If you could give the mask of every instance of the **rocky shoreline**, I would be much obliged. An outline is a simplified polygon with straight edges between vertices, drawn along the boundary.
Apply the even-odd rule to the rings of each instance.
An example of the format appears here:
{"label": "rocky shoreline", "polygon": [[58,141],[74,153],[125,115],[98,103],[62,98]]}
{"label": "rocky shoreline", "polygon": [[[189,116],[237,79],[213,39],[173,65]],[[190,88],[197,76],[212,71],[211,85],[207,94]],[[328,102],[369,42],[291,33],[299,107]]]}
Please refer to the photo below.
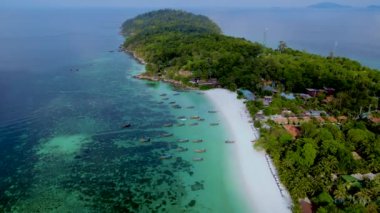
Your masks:
{"label": "rocky shoreline", "polygon": [[171,79],[167,79],[163,77],[154,76],[150,76],[144,73],[141,74],[133,76],[134,78],[143,80],[156,81],[160,81],[174,85],[176,87],[180,87],[186,89],[198,89],[198,88],[185,85],[180,81],[175,80]]}
{"label": "rocky shoreline", "polygon": [[[142,80],[155,81],[160,81],[174,85],[176,87],[180,87],[186,89],[197,89],[199,88],[189,86],[184,84],[180,81],[175,80],[171,79],[168,79],[164,77],[154,76],[147,75],[146,73],[141,73],[143,74],[136,75],[132,77],[138,79]],[[137,55],[136,52],[127,49],[122,46],[120,46],[120,50],[121,50],[130,55],[138,62],[143,65],[146,65],[147,63],[145,60]]]}
{"label": "rocky shoreline", "polygon": [[148,63],[142,58],[137,55],[136,52],[135,52],[131,50],[129,50],[125,48],[121,45],[120,48],[120,50],[125,52],[126,53],[130,55],[137,60],[140,64],[145,65]]}

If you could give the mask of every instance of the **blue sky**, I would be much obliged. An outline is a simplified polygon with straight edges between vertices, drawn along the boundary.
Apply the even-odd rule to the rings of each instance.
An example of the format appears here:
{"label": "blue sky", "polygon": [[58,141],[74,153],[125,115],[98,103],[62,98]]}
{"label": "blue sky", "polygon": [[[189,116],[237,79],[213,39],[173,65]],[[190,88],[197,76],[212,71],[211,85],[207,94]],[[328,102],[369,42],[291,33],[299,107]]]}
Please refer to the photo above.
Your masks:
{"label": "blue sky", "polygon": [[[97,7],[212,7],[216,6],[221,7],[297,7],[304,6],[324,1],[327,0],[1,0],[0,8],[3,7],[24,7],[28,8],[35,7]],[[331,0],[331,2],[356,6],[363,6],[371,4],[380,4],[380,0]]]}

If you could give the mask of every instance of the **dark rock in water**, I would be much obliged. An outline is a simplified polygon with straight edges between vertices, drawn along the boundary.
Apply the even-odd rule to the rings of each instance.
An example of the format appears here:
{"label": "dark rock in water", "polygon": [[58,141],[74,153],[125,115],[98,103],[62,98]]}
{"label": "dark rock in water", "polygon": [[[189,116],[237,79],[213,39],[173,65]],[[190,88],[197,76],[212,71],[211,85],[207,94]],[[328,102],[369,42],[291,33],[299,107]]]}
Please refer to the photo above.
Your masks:
{"label": "dark rock in water", "polygon": [[173,108],[178,109],[180,109],[183,108],[179,105],[173,105]]}
{"label": "dark rock in water", "polygon": [[173,173],[171,171],[167,170],[163,173],[170,176],[173,176]]}
{"label": "dark rock in water", "polygon": [[194,183],[196,184],[191,185],[192,192],[193,191],[203,190],[204,189],[204,185],[202,183],[198,182]]}
{"label": "dark rock in water", "polygon": [[139,204],[135,203],[136,202],[131,202],[131,207],[135,210],[137,210],[139,208]]}
{"label": "dark rock in water", "polygon": [[77,155],[73,158],[78,159],[82,158],[82,156],[78,155]]}
{"label": "dark rock in water", "polygon": [[191,177],[194,173],[195,172],[190,171],[188,172]]}
{"label": "dark rock in water", "polygon": [[129,123],[128,123],[124,125],[123,128],[130,128],[132,125]]}
{"label": "dark rock in water", "polygon": [[188,205],[190,207],[191,207],[195,206],[196,202],[195,200],[191,200]]}
{"label": "dark rock in water", "polygon": [[164,181],[164,179],[161,179],[157,180],[157,185],[161,185]]}

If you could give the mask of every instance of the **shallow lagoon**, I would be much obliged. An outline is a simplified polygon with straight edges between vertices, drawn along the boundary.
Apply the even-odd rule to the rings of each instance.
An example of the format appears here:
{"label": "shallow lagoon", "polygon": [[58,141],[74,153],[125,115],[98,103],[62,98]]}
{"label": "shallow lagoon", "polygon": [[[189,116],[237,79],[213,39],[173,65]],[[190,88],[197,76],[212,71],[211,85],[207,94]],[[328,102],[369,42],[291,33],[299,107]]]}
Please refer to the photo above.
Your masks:
{"label": "shallow lagoon", "polygon": [[[76,66],[77,71],[58,72],[50,81],[51,90],[56,92],[47,103],[36,110],[34,116],[12,120],[1,126],[1,143],[11,142],[7,148],[2,150],[5,157],[1,167],[10,173],[1,173],[1,206],[8,211],[29,212],[65,212],[73,209],[82,212],[105,211],[151,211],[174,212],[190,210],[196,212],[234,211],[243,209],[226,175],[227,170],[224,165],[226,136],[223,124],[211,127],[211,123],[220,122],[217,113],[208,113],[213,107],[201,92],[177,89],[163,83],[141,81],[131,77],[144,68],[126,54],[117,51],[105,53],[100,57]],[[122,128],[126,123],[130,123],[132,127]],[[202,119],[191,119],[197,115]],[[195,152],[205,149],[205,153]],[[195,144],[200,138],[204,141]],[[194,162],[194,158],[203,160]]]}

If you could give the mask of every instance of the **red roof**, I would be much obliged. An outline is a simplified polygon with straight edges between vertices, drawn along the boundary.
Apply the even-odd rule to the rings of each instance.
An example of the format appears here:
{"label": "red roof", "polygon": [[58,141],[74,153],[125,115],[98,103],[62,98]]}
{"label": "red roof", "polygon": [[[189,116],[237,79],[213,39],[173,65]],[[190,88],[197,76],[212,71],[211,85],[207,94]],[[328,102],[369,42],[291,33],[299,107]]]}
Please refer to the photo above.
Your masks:
{"label": "red roof", "polygon": [[321,123],[325,122],[325,121],[322,117],[318,116],[314,118],[316,119],[316,120]]}
{"label": "red roof", "polygon": [[284,127],[287,131],[287,132],[293,136],[293,138],[295,138],[300,135],[300,130],[294,126],[292,125],[284,125]]}
{"label": "red roof", "polygon": [[300,201],[301,211],[303,213],[310,213],[314,212],[312,210],[312,205],[308,202],[304,201],[306,200],[302,200]]}
{"label": "red roof", "polygon": [[333,123],[337,123],[337,119],[334,117],[329,117],[325,118],[330,122]]}
{"label": "red roof", "polygon": [[372,122],[377,124],[380,123],[380,118],[372,117],[370,119]]}

